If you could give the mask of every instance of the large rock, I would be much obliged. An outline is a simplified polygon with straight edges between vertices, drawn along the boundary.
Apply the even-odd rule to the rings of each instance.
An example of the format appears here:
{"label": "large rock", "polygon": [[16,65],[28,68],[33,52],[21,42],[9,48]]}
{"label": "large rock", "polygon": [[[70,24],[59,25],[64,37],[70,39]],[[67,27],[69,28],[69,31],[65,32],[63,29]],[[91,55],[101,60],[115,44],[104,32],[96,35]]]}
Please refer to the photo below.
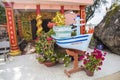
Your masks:
{"label": "large rock", "polygon": [[120,6],[115,6],[117,7],[107,13],[106,15],[99,25],[95,27],[95,34],[94,32],[95,37],[97,37],[102,43],[108,47],[108,50],[109,48],[112,52],[120,55]]}

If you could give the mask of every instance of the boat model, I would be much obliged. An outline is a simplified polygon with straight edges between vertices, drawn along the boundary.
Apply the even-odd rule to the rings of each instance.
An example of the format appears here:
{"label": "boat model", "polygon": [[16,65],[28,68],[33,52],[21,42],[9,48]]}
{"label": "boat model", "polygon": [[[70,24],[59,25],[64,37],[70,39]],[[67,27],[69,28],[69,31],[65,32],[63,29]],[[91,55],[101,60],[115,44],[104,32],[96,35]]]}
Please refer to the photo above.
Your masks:
{"label": "boat model", "polygon": [[[56,35],[51,35],[52,38],[56,40],[56,44],[63,48],[70,49],[74,49],[84,51],[86,51],[88,47],[92,37],[93,33],[81,34],[80,33],[80,29],[79,31],[81,25],[82,26],[86,24],[80,24],[81,19],[78,17],[76,19],[76,24],[72,24],[78,27],[77,28],[71,29],[71,26],[66,26],[60,27],[54,26],[53,29],[55,31]],[[74,30],[76,30],[76,36],[71,36],[71,32]]]}

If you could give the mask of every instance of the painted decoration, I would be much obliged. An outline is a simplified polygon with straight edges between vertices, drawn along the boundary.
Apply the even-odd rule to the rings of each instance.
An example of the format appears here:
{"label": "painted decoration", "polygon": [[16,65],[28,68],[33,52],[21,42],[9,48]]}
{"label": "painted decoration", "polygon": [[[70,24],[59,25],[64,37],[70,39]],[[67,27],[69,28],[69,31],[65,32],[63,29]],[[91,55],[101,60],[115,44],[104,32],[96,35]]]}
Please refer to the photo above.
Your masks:
{"label": "painted decoration", "polygon": [[10,55],[19,55],[21,52],[18,46],[18,43],[16,33],[16,29],[14,20],[14,16],[12,7],[13,3],[10,3],[4,2],[6,12],[7,24],[7,30],[9,35],[10,45]]}
{"label": "painted decoration", "polygon": [[39,14],[38,13],[36,18],[37,24],[36,23],[37,28],[37,34],[36,32],[37,36],[40,36],[42,30],[43,30],[42,26],[42,22],[41,17],[43,17]]}

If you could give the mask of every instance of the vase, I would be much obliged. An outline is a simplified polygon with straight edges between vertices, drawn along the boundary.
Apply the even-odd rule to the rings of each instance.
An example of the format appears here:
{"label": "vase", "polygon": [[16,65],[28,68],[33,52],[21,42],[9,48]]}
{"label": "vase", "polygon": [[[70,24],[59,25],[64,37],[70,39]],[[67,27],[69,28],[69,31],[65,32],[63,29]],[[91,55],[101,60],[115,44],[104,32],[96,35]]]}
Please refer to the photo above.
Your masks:
{"label": "vase", "polygon": [[44,62],[44,65],[48,67],[51,67],[55,65],[55,62]]}

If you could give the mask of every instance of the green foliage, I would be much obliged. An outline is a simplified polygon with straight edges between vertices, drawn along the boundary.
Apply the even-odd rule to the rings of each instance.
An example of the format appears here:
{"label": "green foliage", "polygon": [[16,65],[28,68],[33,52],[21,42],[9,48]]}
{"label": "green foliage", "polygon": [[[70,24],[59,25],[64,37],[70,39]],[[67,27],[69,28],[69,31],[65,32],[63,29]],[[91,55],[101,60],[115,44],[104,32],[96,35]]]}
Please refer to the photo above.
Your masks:
{"label": "green foliage", "polygon": [[55,51],[57,57],[57,61],[60,63],[64,63],[64,66],[67,67],[71,61],[71,57],[68,55],[67,54],[64,50],[63,52],[63,48],[62,50],[60,49],[61,50],[57,49]]}
{"label": "green foliage", "polygon": [[73,31],[71,34],[71,36],[76,36],[76,31]]}
{"label": "green foliage", "polygon": [[2,24],[6,23],[6,19],[5,8],[0,5],[0,24]]}
{"label": "green foliage", "polygon": [[107,16],[105,20],[106,25],[108,25],[110,22],[112,16],[117,12],[120,7],[120,5],[114,4],[111,6],[111,10],[107,15]]}
{"label": "green foliage", "polygon": [[56,33],[52,30],[54,29],[50,29],[47,33],[47,34],[49,37],[54,34]]}
{"label": "green foliage", "polygon": [[48,35],[52,34],[50,32],[46,33],[45,32],[41,32],[41,36],[40,36],[38,41],[36,41],[36,45],[35,46],[36,52],[40,55],[37,59],[39,60],[37,61],[45,62],[43,61],[48,61],[55,62],[56,60],[56,54],[54,54],[54,40],[53,40],[47,35],[50,34]]}
{"label": "green foliage", "polygon": [[52,39],[51,39],[50,35],[54,33],[51,29],[49,32],[45,33],[46,32],[41,32],[41,36],[39,36],[39,40],[37,41],[36,42],[35,47],[37,55],[38,53],[37,60],[40,62],[49,62],[47,61],[52,62],[59,62],[59,59],[62,59],[65,67],[69,65],[68,64],[71,62],[71,58],[65,53],[62,53],[60,50],[56,49],[54,51],[54,45],[55,41]]}

